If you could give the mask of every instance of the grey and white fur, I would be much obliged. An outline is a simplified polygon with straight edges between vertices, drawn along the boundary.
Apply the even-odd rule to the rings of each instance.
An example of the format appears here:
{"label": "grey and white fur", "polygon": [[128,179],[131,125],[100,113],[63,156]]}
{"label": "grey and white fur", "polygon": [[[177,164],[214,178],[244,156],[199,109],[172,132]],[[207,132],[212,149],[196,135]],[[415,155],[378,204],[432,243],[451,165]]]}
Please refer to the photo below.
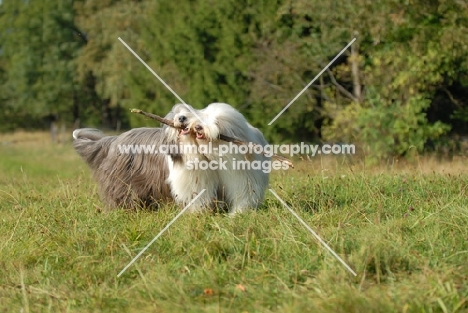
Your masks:
{"label": "grey and white fur", "polygon": [[[257,208],[263,201],[265,191],[268,185],[269,174],[257,169],[233,170],[232,163],[236,160],[245,159],[263,161],[270,159],[262,155],[256,154],[245,155],[236,153],[221,155],[216,152],[202,153],[197,149],[190,152],[184,151],[163,154],[159,153],[121,153],[118,145],[155,145],[156,149],[163,145],[189,145],[198,148],[211,142],[217,148],[226,142],[220,140],[218,135],[223,134],[234,138],[264,146],[267,142],[262,133],[247,122],[242,114],[229,105],[222,103],[214,103],[202,110],[196,110],[185,104],[176,104],[165,118],[173,120],[176,128],[165,126],[158,128],[136,128],[117,136],[106,136],[100,130],[90,128],[78,129],[73,132],[74,148],[90,167],[99,186],[101,197],[107,207],[135,208],[141,206],[153,206],[172,199],[181,206],[186,206],[202,189],[207,190],[190,206],[189,211],[198,212],[212,209],[218,204],[226,204],[231,213],[243,212],[251,208]],[[228,170],[193,169],[187,166],[188,162],[227,160]]]}
{"label": "grey and white fur", "polygon": [[[175,144],[176,137],[167,135],[178,130],[166,126],[159,128],[136,128],[117,136],[107,136],[99,130],[90,128],[76,129],[73,133],[74,147],[77,152],[91,168],[94,177],[98,184],[101,197],[107,208],[121,207],[131,209],[143,206],[156,206],[161,202],[166,202],[172,199],[170,187],[166,182],[169,174],[168,155],[157,153],[124,153],[118,148],[124,145],[155,145],[156,149],[162,145],[170,145]],[[171,111],[165,118],[172,119],[175,114]],[[177,154],[172,157],[177,158]]]}
{"label": "grey and white fur", "polygon": [[[211,151],[206,147],[203,151],[210,151],[206,153],[185,154],[179,162],[170,162],[170,172],[168,180],[171,186],[172,195],[176,201],[182,204],[186,204],[203,189],[207,189],[193,205],[193,211],[197,211],[212,207],[217,203],[226,205],[231,213],[244,212],[249,209],[259,207],[263,202],[264,194],[269,182],[269,172],[265,172],[261,169],[243,169],[236,168],[234,163],[242,160],[263,162],[271,159],[261,154],[243,154],[231,151],[223,155],[219,154],[220,146],[228,143],[219,139],[220,134],[262,146],[268,144],[261,131],[249,124],[242,114],[226,103],[212,103],[204,109],[196,111],[196,116],[189,109],[181,108],[174,117],[174,122],[184,122],[185,128],[178,140],[183,143],[194,145],[199,147],[211,144]],[[201,161],[226,163],[226,168],[214,170],[189,169],[186,165],[190,161]],[[179,184],[181,180],[188,182],[188,184]]]}

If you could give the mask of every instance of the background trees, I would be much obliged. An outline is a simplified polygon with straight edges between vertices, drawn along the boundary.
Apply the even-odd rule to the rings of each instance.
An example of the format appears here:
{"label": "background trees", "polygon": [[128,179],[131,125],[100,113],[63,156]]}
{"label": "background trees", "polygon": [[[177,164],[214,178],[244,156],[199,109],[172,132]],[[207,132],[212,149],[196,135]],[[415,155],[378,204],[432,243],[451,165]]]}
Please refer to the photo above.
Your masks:
{"label": "background trees", "polygon": [[79,87],[74,82],[74,74],[76,70],[76,58],[82,44],[73,28],[74,10],[71,2],[53,1],[30,1],[4,1],[1,5],[0,29],[1,43],[1,55],[3,71],[3,80],[0,89],[2,96],[2,115],[6,120],[0,124],[1,129],[12,129],[16,127],[39,127],[41,120],[53,120],[59,118],[68,121],[73,119],[73,114],[80,92]]}
{"label": "background trees", "polygon": [[[199,109],[214,101],[230,103],[236,107],[272,141],[330,141],[359,143],[369,154],[379,157],[406,155],[410,151],[422,151],[429,146],[443,145],[467,133],[467,41],[468,5],[461,1],[410,1],[404,4],[395,0],[376,1],[360,0],[349,2],[297,0],[293,1],[240,1],[68,0],[20,1],[4,0],[0,6],[0,130],[10,130],[20,127],[39,128],[56,118],[70,127],[75,124],[108,128],[135,127],[149,123],[128,113],[128,108],[137,107],[164,115],[178,100],[157,81],[152,75],[116,38],[121,37],[187,102]],[[265,126],[354,36],[357,41],[271,126]]]}

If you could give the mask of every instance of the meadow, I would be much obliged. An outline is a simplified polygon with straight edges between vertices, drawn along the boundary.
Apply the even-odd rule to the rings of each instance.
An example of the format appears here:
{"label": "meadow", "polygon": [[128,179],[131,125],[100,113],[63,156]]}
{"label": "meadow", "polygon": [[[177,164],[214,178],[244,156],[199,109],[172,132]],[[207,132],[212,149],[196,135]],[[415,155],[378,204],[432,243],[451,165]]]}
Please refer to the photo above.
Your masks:
{"label": "meadow", "polygon": [[377,166],[366,165],[363,160],[326,157],[297,161],[295,169],[271,174],[271,187],[357,273],[356,277],[344,268],[270,192],[262,209],[233,217],[222,214],[183,214],[120,278],[116,275],[181,211],[174,204],[166,204],[159,211],[141,210],[128,212],[123,210],[104,211],[97,194],[97,188],[86,166],[73,151],[70,138],[54,145],[46,133],[18,133],[0,136],[0,312],[468,312],[468,172],[465,157],[442,162],[427,158],[417,158],[411,163],[401,161]]}

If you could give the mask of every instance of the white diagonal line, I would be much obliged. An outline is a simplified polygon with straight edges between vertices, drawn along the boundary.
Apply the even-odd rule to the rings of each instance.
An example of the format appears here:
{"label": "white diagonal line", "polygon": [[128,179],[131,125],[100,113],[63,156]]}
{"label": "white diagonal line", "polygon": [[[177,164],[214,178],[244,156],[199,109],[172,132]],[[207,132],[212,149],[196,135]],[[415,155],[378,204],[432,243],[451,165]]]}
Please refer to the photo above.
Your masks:
{"label": "white diagonal line", "polygon": [[324,247],[328,249],[331,254],[336,258],[355,276],[357,276],[357,275],[340,257],[322,240],[298,215],[277,195],[273,189],[269,188],[270,192],[295,216],[316,238],[320,243],[324,245]]}
{"label": "white diagonal line", "polygon": [[186,104],[183,99],[178,96],[178,94],[173,91],[171,87],[165,83],[163,79],[148,66],[132,49],[119,37],[118,38],[127,49],[146,67],[173,95],[180,101],[184,104]]}
{"label": "white diagonal line", "polygon": [[148,69],[171,93],[180,101],[186,106],[188,110],[198,118],[202,123],[203,124],[205,124],[204,120],[200,118],[196,112],[188,105],[186,104],[182,98],[178,96],[178,95],[169,85],[165,83],[163,79],[150,68],[125,42],[119,37],[118,36],[119,41]]}
{"label": "white diagonal line", "polygon": [[161,236],[178,218],[194,203],[194,201],[202,195],[206,190],[207,189],[203,189],[183,210],[169,223],[166,226],[163,230],[161,230],[159,234],[153,238],[153,240],[135,256],[132,260],[116,277],[120,277],[137,259]]}
{"label": "white diagonal line", "polygon": [[331,64],[350,46],[353,44],[356,39],[355,37],[345,48],[341,50],[341,51],[325,68],[298,94],[287,106],[283,108],[283,110],[267,125],[270,125],[290,107],[302,94],[303,93],[314,83],[316,79],[322,75],[324,71],[326,71]]}

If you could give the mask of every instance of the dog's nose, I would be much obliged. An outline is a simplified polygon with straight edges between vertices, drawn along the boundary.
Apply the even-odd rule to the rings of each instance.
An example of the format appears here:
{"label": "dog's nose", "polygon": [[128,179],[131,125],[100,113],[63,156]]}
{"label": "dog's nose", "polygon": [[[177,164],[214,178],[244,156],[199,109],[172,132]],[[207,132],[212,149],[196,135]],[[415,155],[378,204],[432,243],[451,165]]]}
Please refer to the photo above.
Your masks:
{"label": "dog's nose", "polygon": [[179,120],[180,123],[183,123],[188,119],[184,116],[179,116],[178,120]]}
{"label": "dog's nose", "polygon": [[204,128],[200,125],[196,125],[195,128],[196,131],[200,131]]}

